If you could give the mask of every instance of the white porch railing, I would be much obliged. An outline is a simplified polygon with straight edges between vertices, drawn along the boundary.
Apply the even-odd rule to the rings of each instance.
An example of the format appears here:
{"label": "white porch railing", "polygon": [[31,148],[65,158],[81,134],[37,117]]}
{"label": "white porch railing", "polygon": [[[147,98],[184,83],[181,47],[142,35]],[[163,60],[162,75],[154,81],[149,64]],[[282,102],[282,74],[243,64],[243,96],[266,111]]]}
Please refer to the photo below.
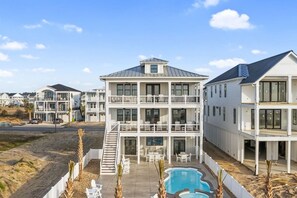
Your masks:
{"label": "white porch railing", "polygon": [[[53,186],[51,188],[47,193],[47,194],[42,197],[44,198],[59,198],[65,190],[66,186],[66,182],[68,181],[69,173],[69,172],[64,176],[63,176],[59,182]],[[90,160],[95,159],[102,159],[102,149],[90,149],[90,150],[83,158],[83,167],[85,168],[88,164]],[[76,163],[74,168],[73,179],[73,180],[78,176],[79,172],[79,165],[80,164]]]}
{"label": "white porch railing", "polygon": [[117,104],[137,104],[137,96],[127,96],[121,95],[123,96],[111,95],[113,96],[109,96],[108,99],[109,103],[114,104],[112,103]]}
{"label": "white porch railing", "polygon": [[174,103],[182,103],[186,104],[191,103],[196,103],[200,102],[200,98],[199,96],[189,95],[184,95],[182,96],[172,96],[171,98],[171,102]]}
{"label": "white porch railing", "polygon": [[148,103],[157,104],[155,103],[160,104],[168,104],[168,98],[170,98],[166,95],[165,95],[159,94],[161,95],[141,95],[140,98],[140,102],[141,104]]}

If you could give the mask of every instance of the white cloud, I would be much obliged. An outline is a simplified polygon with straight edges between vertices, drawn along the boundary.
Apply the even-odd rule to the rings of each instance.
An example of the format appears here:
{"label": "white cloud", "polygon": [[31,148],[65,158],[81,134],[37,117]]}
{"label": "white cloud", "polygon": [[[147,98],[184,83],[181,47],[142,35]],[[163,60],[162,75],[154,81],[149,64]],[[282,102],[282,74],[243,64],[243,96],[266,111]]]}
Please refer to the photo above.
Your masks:
{"label": "white cloud", "polygon": [[0,77],[12,77],[13,75],[13,73],[9,71],[0,69]]}
{"label": "white cloud", "polygon": [[212,70],[210,68],[206,68],[202,67],[200,68],[196,68],[195,71],[200,74],[207,73],[212,73]]}
{"label": "white cloud", "polygon": [[0,52],[0,61],[9,61],[9,59],[8,55],[4,54]]}
{"label": "white cloud", "polygon": [[202,5],[206,8],[211,6],[215,6],[219,4],[220,0],[195,0],[193,4],[192,3],[192,7],[196,8],[200,8]]}
{"label": "white cloud", "polygon": [[52,68],[48,68],[38,67],[40,68],[36,68],[32,69],[33,72],[44,73],[53,72],[57,71],[56,70]]}
{"label": "white cloud", "polygon": [[41,19],[43,20],[41,22],[45,24],[50,24],[50,22],[45,19]]}
{"label": "white cloud", "polygon": [[90,69],[86,67],[86,69],[85,67],[82,71],[86,73],[91,73],[91,70]]}
{"label": "white cloud", "polygon": [[24,25],[23,27],[26,29],[35,29],[40,28],[43,26],[40,24],[35,24],[31,25]]}
{"label": "white cloud", "polygon": [[228,59],[224,59],[214,60],[209,62],[209,65],[214,66],[218,68],[226,68],[235,66],[242,63],[246,63],[246,61],[240,58],[230,58]]}
{"label": "white cloud", "polygon": [[175,59],[178,60],[178,61],[183,59],[183,57],[181,56],[176,56]]}
{"label": "white cloud", "polygon": [[1,49],[12,50],[22,50],[26,48],[27,48],[27,43],[18,42],[16,41],[11,41],[13,42],[8,42],[4,44],[3,43],[0,47]]}
{"label": "white cloud", "polygon": [[35,43],[35,48],[38,49],[45,49],[46,47],[44,44],[38,43],[36,45]]}
{"label": "white cloud", "polygon": [[84,30],[82,28],[72,24],[65,24],[64,26],[64,30],[72,32],[73,31],[78,32],[76,33],[80,33]]}
{"label": "white cloud", "polygon": [[22,57],[22,58],[34,60],[35,59],[39,59],[39,57],[36,57],[32,55],[28,54],[19,55]]}
{"label": "white cloud", "polygon": [[8,37],[6,36],[0,35],[0,39],[3,40],[8,40]]}
{"label": "white cloud", "polygon": [[138,55],[138,58],[141,60],[147,59],[147,56],[143,55]]}
{"label": "white cloud", "polygon": [[252,52],[250,53],[257,55],[261,54],[265,54],[268,52],[256,49],[254,49],[250,51]]}
{"label": "white cloud", "polygon": [[231,30],[240,29],[251,29],[254,27],[249,21],[249,16],[245,14],[241,14],[241,16],[237,11],[229,9],[227,9],[213,15],[209,23],[210,23],[210,26],[215,28],[222,29],[227,29]]}

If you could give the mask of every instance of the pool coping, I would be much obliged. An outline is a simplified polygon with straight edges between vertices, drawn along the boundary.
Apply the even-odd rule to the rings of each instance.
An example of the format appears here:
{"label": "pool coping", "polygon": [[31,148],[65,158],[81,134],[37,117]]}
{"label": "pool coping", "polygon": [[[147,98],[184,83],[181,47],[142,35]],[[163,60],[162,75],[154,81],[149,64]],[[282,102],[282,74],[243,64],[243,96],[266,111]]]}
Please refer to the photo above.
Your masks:
{"label": "pool coping", "polygon": [[[164,172],[166,173],[166,177],[164,179],[164,183],[167,177],[168,179],[169,175],[166,171],[170,169],[178,168],[182,168],[186,169],[191,168],[196,170],[202,174],[201,179],[201,181],[203,181],[207,183],[209,185],[210,189],[211,192],[207,192],[199,189],[195,189],[194,192],[204,193],[205,194],[212,198],[212,197],[216,197],[214,195],[215,190],[212,183],[209,181],[205,179],[206,175],[206,173],[202,170],[196,167],[190,166],[185,167],[183,166],[173,166],[175,167],[170,167],[165,170]],[[178,190],[175,194],[167,193],[167,197],[170,198],[180,198],[180,193],[185,192],[189,192],[191,191],[187,188],[184,189],[179,191]]]}

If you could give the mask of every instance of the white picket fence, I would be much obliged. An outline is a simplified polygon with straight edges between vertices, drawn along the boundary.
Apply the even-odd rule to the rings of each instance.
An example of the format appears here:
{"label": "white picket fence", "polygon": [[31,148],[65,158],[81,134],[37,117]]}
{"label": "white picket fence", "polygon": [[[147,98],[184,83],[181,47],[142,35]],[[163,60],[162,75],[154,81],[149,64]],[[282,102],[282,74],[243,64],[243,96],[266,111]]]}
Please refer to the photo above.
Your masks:
{"label": "white picket fence", "polygon": [[[62,177],[60,181],[55,185],[51,187],[51,190],[42,198],[59,198],[62,193],[64,192],[69,175],[69,173],[66,174],[66,175]],[[90,149],[88,153],[83,157],[83,168],[85,168],[92,159],[102,159],[102,155],[103,151],[102,149]],[[76,163],[74,169],[73,179],[74,179],[78,176],[79,172],[79,165],[80,164]],[[64,165],[67,166],[67,164]]]}
{"label": "white picket fence", "polygon": [[230,175],[223,169],[219,166],[217,162],[211,158],[208,154],[204,152],[204,161],[206,165],[210,168],[215,175],[217,175],[218,172],[221,168],[223,171],[223,182],[226,187],[236,196],[234,197],[247,198],[253,198],[253,196],[235,179]]}

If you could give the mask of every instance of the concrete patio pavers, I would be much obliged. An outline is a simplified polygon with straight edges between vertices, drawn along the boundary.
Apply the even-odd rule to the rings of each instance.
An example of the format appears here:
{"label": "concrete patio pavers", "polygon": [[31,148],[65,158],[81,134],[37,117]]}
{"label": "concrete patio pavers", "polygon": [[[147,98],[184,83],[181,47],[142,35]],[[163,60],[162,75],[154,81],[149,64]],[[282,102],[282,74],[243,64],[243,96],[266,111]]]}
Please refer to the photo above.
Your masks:
{"label": "concrete patio pavers", "polygon": [[[140,164],[137,164],[136,158],[130,158],[131,162],[130,167],[130,174],[124,174],[122,178],[123,190],[123,196],[126,198],[140,198],[145,197],[149,198],[158,192],[158,186],[159,176],[156,169],[157,163],[147,162],[143,158]],[[204,164],[200,164],[198,160],[192,160],[192,162],[183,163],[179,162],[173,162],[169,165],[165,160],[165,170],[170,167],[196,167],[199,171],[204,173],[202,180],[206,181],[210,184],[212,191],[217,187],[216,179],[207,169]],[[104,185],[102,191],[103,197],[114,197],[115,188],[117,179],[116,175],[102,175],[99,180],[100,183]],[[224,197],[232,197],[225,192],[224,192]]]}

